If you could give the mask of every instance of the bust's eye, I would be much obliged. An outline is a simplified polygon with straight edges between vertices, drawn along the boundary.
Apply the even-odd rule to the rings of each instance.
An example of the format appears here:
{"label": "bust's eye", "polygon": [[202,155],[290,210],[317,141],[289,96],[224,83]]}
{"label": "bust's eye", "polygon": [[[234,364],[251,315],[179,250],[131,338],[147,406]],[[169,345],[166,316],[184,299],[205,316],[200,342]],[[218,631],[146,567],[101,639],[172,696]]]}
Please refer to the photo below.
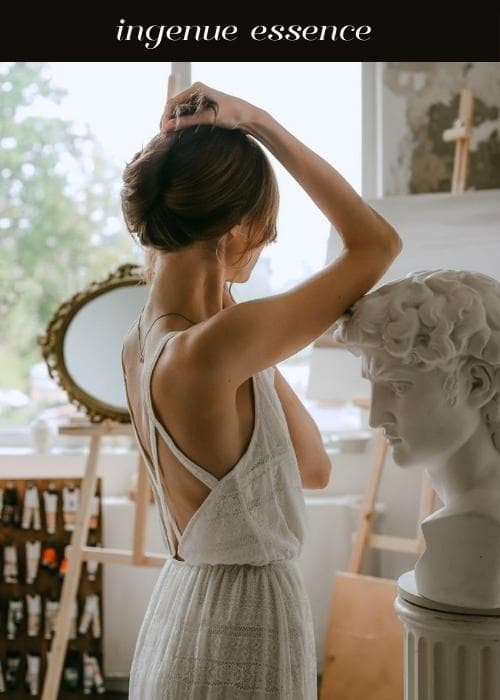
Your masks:
{"label": "bust's eye", "polygon": [[399,396],[403,395],[408,392],[412,385],[410,382],[398,381],[391,382],[391,387],[394,393]]}

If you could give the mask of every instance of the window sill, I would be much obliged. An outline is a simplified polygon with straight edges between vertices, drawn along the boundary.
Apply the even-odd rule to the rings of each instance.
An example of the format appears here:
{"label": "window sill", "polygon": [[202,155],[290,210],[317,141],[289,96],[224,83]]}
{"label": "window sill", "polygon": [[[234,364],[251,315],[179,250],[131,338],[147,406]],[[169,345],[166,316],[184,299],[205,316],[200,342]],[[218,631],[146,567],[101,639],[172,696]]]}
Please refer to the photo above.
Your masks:
{"label": "window sill", "polygon": [[[35,448],[32,435],[29,427],[23,426],[15,428],[0,428],[0,454],[49,454],[48,452],[40,453]],[[50,454],[58,454],[62,453],[73,454],[82,453],[88,450],[90,442],[89,438],[85,436],[61,435],[55,432],[50,443]],[[121,435],[104,435],[101,444],[101,452],[106,453],[129,453],[135,451],[135,442],[133,436]]]}
{"label": "window sill", "polygon": [[[56,457],[72,455],[84,455],[88,453],[88,446],[83,445],[78,447],[54,447],[46,452],[39,452],[29,446],[22,446],[0,445],[0,456],[22,456],[42,458],[50,457]],[[100,450],[100,454],[109,455],[130,455],[137,454],[137,451],[129,448],[106,446],[103,445]]]}

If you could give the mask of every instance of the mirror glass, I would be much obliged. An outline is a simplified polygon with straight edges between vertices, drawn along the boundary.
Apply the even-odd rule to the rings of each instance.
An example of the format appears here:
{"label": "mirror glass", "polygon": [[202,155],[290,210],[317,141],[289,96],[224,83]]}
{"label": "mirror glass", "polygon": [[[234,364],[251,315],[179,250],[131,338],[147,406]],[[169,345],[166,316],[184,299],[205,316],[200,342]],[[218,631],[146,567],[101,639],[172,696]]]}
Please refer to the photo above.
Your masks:
{"label": "mirror glass", "polygon": [[106,418],[124,423],[130,422],[122,371],[121,354],[124,338],[146,302],[149,290],[143,279],[143,268],[138,265],[124,264],[104,280],[91,283],[88,288],[81,291],[60,305],[50,322],[44,335],[38,338],[51,376],[67,392],[69,399],[86,413],[92,422],[100,422]]}
{"label": "mirror glass", "polygon": [[65,333],[63,348],[63,356],[66,369],[73,382],[98,401],[109,405],[118,410],[128,410],[122,374],[121,351],[124,337],[146,302],[147,294],[147,287],[123,286],[99,295],[86,304],[75,314]]}

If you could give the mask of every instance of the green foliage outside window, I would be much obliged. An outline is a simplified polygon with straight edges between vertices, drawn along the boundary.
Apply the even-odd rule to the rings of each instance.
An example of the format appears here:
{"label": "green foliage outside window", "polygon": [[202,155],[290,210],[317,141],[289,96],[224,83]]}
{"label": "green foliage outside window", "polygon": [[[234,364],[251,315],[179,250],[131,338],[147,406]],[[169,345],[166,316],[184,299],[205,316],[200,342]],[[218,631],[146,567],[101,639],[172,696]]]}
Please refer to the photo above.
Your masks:
{"label": "green foliage outside window", "polygon": [[0,63],[0,404],[0,426],[26,424],[40,408],[32,402],[23,406],[12,406],[6,398],[8,392],[16,389],[30,396],[29,368],[43,360],[36,338],[45,328],[56,308],[65,300],[94,280],[101,279],[123,262],[137,262],[137,252],[123,225],[119,201],[120,171],[86,127],[84,132],[69,120],[37,114],[37,104],[46,99],[59,104],[66,93],[52,84],[48,63]]}

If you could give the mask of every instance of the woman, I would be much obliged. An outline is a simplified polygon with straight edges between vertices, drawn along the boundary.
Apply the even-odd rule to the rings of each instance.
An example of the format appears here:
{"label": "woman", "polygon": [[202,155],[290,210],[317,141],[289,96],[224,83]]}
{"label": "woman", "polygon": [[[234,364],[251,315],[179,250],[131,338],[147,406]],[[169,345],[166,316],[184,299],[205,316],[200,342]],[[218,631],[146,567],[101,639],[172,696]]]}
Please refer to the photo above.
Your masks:
{"label": "woman", "polygon": [[[384,219],[367,206],[335,169],[291,135],[270,114],[242,100],[197,83],[167,101],[160,125],[161,132],[125,167],[122,200],[126,225],[155,256],[147,303],[125,339],[122,358],[129,406],[138,441],[149,470],[169,557],[159,576],[138,637],[130,675],[130,696],[133,700],[169,698],[317,698],[315,646],[310,607],[296,560],[302,548],[305,520],[302,488],[323,488],[329,480],[330,465],[316,425],[274,365],[301,350],[328,329],[345,310],[378,281],[402,247],[398,235]],[[346,248],[337,260],[287,293],[238,304],[234,303],[226,283],[247,281],[264,246],[275,239],[278,197],[275,175],[259,142],[265,145],[283,164],[338,230]]]}

